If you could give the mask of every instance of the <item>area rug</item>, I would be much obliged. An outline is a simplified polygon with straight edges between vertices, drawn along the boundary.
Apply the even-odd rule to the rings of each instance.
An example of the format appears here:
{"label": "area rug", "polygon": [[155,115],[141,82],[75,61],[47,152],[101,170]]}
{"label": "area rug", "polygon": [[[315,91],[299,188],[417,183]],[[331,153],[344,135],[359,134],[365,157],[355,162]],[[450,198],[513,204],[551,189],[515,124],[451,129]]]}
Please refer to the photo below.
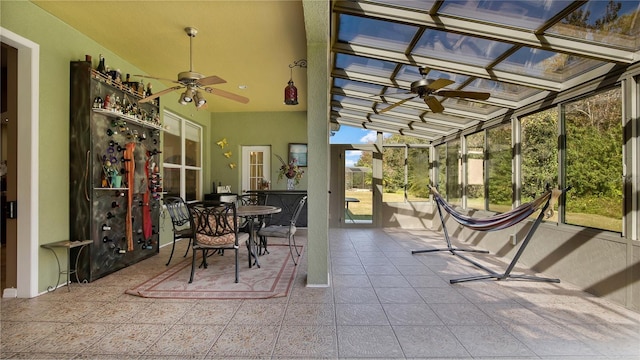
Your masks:
{"label": "area rug", "polygon": [[[269,244],[269,253],[258,257],[261,268],[254,266],[249,268],[246,246],[241,246],[239,252],[239,282],[235,283],[235,269],[233,252],[228,250],[223,255],[215,254],[208,257],[208,268],[199,267],[202,261],[200,255],[196,260],[196,268],[193,283],[188,284],[191,268],[191,256],[186,259],[134,288],[126,290],[127,294],[150,298],[193,299],[251,299],[270,298],[286,296],[290,290],[294,280],[297,268],[291,258],[288,245],[278,244]],[[299,252],[303,251],[303,246],[297,246]]]}

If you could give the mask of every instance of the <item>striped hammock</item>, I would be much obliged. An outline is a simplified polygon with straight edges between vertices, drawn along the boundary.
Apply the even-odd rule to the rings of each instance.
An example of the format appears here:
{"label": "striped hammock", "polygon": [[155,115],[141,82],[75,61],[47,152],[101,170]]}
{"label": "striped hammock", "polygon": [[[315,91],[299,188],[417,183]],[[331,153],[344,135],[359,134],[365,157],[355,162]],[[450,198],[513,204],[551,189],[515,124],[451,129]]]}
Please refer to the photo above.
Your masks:
{"label": "striped hammock", "polygon": [[[455,210],[453,206],[446,202],[446,201],[433,186],[430,186],[434,199],[439,206],[444,209],[460,224],[471,229],[481,231],[495,231],[507,228],[521,222],[542,207],[545,208],[547,218],[553,215],[553,205],[558,198],[563,192],[557,189],[550,190],[546,190],[541,196],[530,202],[519,206],[511,211],[499,214],[486,218],[475,218],[462,214]],[[548,207],[544,205],[548,203]]]}

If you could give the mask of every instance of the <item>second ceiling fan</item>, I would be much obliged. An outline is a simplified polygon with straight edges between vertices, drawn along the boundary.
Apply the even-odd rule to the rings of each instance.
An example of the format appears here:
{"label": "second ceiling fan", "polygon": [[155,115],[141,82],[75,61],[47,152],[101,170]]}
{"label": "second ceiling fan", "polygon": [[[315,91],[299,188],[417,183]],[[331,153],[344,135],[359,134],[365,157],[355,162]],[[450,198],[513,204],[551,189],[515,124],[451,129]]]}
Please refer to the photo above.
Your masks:
{"label": "second ceiling fan", "polygon": [[414,96],[401,100],[377,112],[386,112],[415,98],[419,97],[424,100],[425,104],[435,113],[440,113],[444,111],[444,108],[440,101],[434,96],[464,98],[478,100],[487,100],[491,94],[484,92],[477,92],[457,90],[444,90],[443,88],[454,83],[452,80],[442,78],[434,80],[426,78],[428,72],[427,68],[422,67],[418,69],[423,79],[412,82],[410,87],[410,91],[405,94],[415,94]]}
{"label": "second ceiling fan", "polygon": [[178,85],[166,89],[152,95],[146,97],[140,100],[141,103],[148,102],[157,98],[160,96],[175,90],[185,89],[179,100],[180,104],[194,103],[198,109],[202,109],[206,108],[206,100],[203,96],[200,90],[211,94],[216,95],[245,104],[249,102],[248,98],[226,91],[209,87],[209,85],[213,85],[226,83],[226,81],[217,76],[206,76],[193,70],[193,54],[192,41],[198,32],[196,28],[192,27],[188,27],[184,29],[190,40],[190,66],[189,71],[179,72],[177,81],[168,79],[142,75],[133,75],[140,77],[172,82]]}

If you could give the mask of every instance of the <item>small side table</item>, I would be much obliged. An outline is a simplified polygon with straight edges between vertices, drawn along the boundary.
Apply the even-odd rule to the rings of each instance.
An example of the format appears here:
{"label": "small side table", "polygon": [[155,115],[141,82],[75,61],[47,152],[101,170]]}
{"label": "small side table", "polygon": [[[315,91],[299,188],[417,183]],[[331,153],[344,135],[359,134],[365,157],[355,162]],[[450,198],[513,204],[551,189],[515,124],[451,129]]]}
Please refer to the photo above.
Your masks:
{"label": "small side table", "polygon": [[[70,291],[70,275],[74,273],[76,274],[76,281],[79,282],[77,272],[78,260],[83,249],[88,245],[92,244],[93,240],[86,240],[76,241],[65,240],[41,245],[41,247],[50,250],[55,256],[58,266],[58,277],[56,285],[47,287],[47,291],[51,292],[56,290],[60,282],[60,275],[66,274],[68,291]],[[55,250],[57,248],[66,248],[67,252],[67,263],[66,270],[63,270],[58,256]],[[71,271],[71,249],[79,246],[80,248],[76,256],[74,269]]]}
{"label": "small side table", "polygon": [[352,222],[353,223],[355,223],[355,221],[351,215],[350,211],[349,210],[349,203],[352,202],[360,202],[360,200],[356,198],[349,197],[345,197],[345,212],[346,214]]}

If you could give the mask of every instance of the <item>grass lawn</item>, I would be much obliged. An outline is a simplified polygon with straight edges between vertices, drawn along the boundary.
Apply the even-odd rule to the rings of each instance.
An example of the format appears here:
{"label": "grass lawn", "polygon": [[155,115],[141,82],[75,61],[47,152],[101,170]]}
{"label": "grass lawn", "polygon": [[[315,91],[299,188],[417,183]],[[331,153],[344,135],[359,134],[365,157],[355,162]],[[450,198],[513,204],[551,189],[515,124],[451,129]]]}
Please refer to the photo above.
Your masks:
{"label": "grass lawn", "polygon": [[[622,227],[622,220],[593,214],[577,213],[568,213],[566,217],[567,223],[572,224],[617,232],[620,232]],[[345,191],[345,197],[357,198],[360,202],[353,202],[349,203],[349,209],[354,219],[364,220],[372,218],[372,191]],[[404,197],[403,193],[383,193],[383,202],[404,202]],[[484,199],[470,199],[468,202],[468,207],[474,209],[479,209],[484,207]],[[499,212],[506,212],[512,209],[510,205],[493,205],[491,210]],[[552,217],[543,221],[558,222],[558,215],[556,210]],[[534,218],[539,214],[536,212],[530,217]]]}

